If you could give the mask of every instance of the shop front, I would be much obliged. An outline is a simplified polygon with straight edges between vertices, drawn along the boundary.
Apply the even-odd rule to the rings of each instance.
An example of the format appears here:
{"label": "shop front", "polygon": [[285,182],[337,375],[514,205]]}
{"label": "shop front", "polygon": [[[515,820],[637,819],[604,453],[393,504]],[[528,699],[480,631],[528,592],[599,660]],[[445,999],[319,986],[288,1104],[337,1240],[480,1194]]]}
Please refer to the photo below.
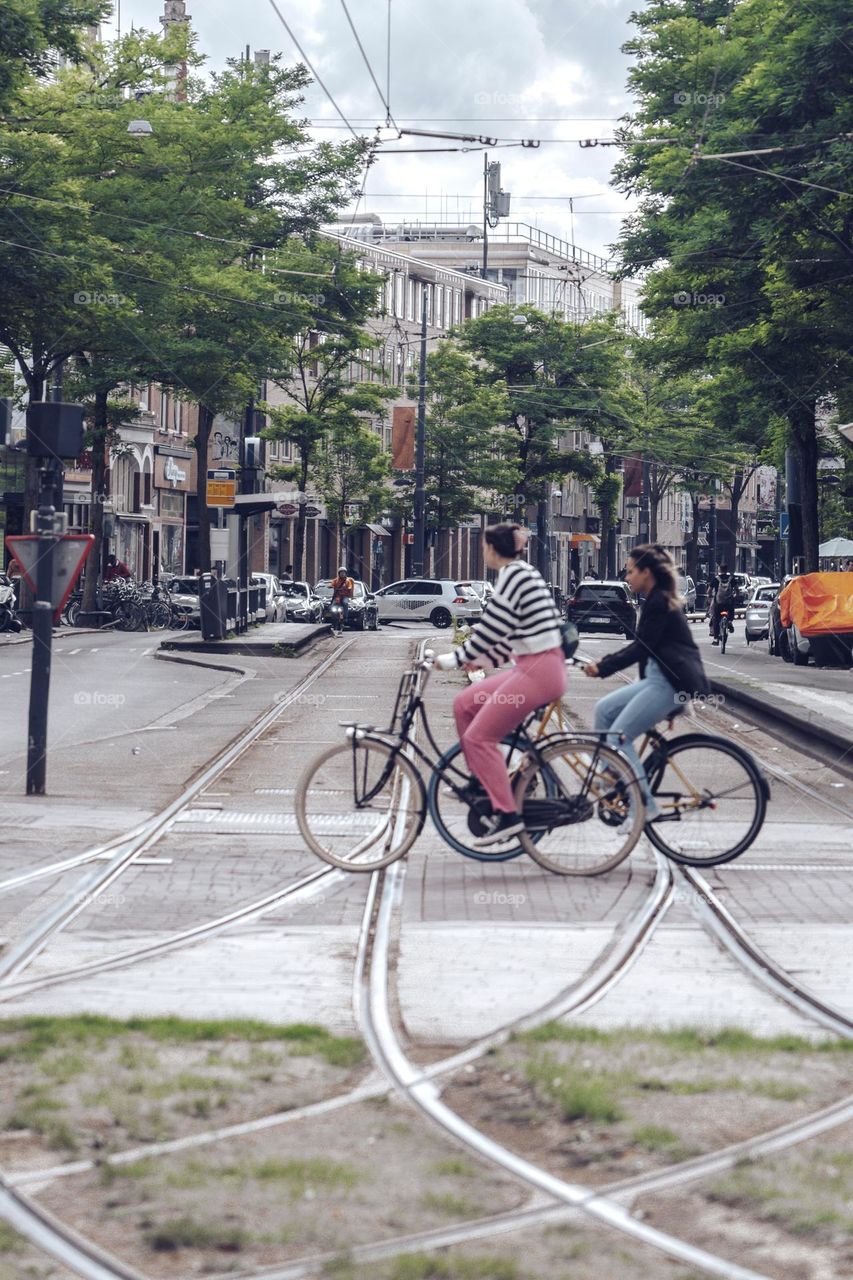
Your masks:
{"label": "shop front", "polygon": [[195,454],[190,450],[180,450],[173,447],[157,445],[155,449],[154,480],[156,507],[152,544],[152,576],[158,579],[165,576],[183,575],[186,563],[186,513],[187,495],[195,490]]}

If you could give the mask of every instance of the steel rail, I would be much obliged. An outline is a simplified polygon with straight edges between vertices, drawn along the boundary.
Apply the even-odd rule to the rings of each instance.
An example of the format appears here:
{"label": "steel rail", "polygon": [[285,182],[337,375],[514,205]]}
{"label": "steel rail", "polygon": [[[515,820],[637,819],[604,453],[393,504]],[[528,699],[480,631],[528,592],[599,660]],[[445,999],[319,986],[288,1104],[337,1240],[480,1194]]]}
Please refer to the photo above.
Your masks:
{"label": "steel rail", "polygon": [[582,1210],[587,1216],[673,1258],[729,1280],[771,1280],[767,1276],[718,1257],[686,1242],[634,1219],[624,1207],[608,1197],[583,1185],[569,1183],[505,1148],[474,1127],[442,1102],[433,1083],[423,1080],[421,1070],[407,1058],[393,1029],[388,998],[389,946],[394,908],[401,895],[405,868],[397,863],[385,870],[373,873],[365,911],[363,933],[370,943],[359,949],[359,1010],[363,1036],[376,1061],[397,1091],[433,1121],[443,1132],[498,1167],[566,1205]]}
{"label": "steel rail", "polygon": [[325,658],[282,699],[264,713],[200,771],[175,799],[118,845],[114,856],[105,867],[91,872],[63,901],[37,921],[31,931],[0,960],[0,992],[8,988],[8,980],[18,974],[41,952],[48,942],[83,912],[132,865],[137,858],[161,838],[184,808],[233,764],[254,744],[294,701],[302,695],[355,642],[350,640]]}

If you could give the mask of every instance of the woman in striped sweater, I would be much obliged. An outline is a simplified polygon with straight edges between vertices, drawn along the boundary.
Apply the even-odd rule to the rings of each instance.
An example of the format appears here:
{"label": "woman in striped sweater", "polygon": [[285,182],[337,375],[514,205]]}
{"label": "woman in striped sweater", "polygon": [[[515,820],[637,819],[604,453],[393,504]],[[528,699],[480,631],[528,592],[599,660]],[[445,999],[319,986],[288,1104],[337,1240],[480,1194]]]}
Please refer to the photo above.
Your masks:
{"label": "woman in striped sweater", "polygon": [[540,574],[522,558],[529,534],[517,524],[504,523],[488,527],[484,533],[484,558],[487,568],[499,571],[494,593],[486,605],[476,629],[465,643],[435,662],[440,669],[495,668],[512,658],[513,666],[467,688],[454,699],[454,713],[461,746],[474,780],[486,788],[494,813],[486,819],[487,833],[471,843],[481,849],[504,842],[523,829],[523,820],[517,812],[503,755],[498,744],[533,709],[560,697],[566,688],[566,669],[561,644],[560,619],[551,594]]}

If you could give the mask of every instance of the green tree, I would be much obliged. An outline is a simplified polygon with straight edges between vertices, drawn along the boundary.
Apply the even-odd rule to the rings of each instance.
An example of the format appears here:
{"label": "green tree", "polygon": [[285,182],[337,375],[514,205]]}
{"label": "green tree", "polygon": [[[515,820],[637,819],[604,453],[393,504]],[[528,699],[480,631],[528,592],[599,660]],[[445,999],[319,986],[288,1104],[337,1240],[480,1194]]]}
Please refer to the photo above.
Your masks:
{"label": "green tree", "polygon": [[803,484],[804,549],[809,566],[817,564],[817,404],[849,383],[851,372],[851,204],[839,179],[850,167],[853,120],[853,75],[849,55],[849,12],[845,0],[816,0],[805,9],[786,0],[653,0],[632,18],[639,32],[625,47],[635,58],[629,81],[639,106],[622,133],[627,154],[616,170],[616,184],[639,199],[639,211],[626,222],[620,246],[628,274],[644,273],[644,308],[668,335],[682,371],[728,370],[740,380],[750,398],[762,398],[767,414],[785,418],[789,442],[798,456]]}
{"label": "green tree", "polygon": [[[325,440],[313,468],[313,480],[326,505],[329,518],[334,522],[336,531],[336,556],[343,561],[346,535],[348,527],[363,525],[380,514],[388,499],[387,479],[390,472],[389,460],[377,430],[363,422],[348,423],[333,430]],[[351,508],[357,508],[355,516]]]}
{"label": "green tree", "polygon": [[[476,363],[452,341],[442,341],[427,360],[425,436],[425,519],[427,529],[436,536],[438,568],[446,552],[447,531],[459,526],[481,511],[503,507],[503,495],[513,493],[519,476],[514,460],[515,442],[506,425],[510,410],[506,387],[500,382],[482,386]],[[398,496],[398,505],[410,512],[413,498],[414,475]],[[418,395],[418,379],[409,379],[408,390],[413,399]]]}
{"label": "green tree", "polygon": [[[353,255],[341,254],[335,245],[320,240],[291,258],[291,270],[302,264],[322,277],[322,291],[304,295],[304,317],[297,333],[289,342],[273,379],[288,398],[285,403],[260,405],[269,422],[263,434],[267,439],[290,442],[298,451],[298,461],[291,467],[278,469],[280,476],[292,480],[303,494],[333,435],[357,430],[367,420],[382,416],[386,403],[397,395],[396,389],[371,380],[373,366],[367,356],[380,343],[366,328],[383,278],[358,270]],[[295,577],[304,576],[305,504],[300,502],[295,534],[293,558]]]}
{"label": "green tree", "polygon": [[39,77],[54,69],[59,54],[72,61],[80,61],[88,55],[89,29],[108,16],[111,6],[108,0],[4,0],[0,13],[0,110],[4,110],[12,104],[16,92],[29,77]]}

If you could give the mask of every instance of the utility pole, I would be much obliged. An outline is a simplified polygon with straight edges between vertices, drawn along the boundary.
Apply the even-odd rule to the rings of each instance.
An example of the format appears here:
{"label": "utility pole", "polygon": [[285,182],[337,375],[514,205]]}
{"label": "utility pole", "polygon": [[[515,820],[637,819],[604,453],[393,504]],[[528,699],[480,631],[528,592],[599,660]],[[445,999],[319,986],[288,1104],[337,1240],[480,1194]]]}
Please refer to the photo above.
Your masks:
{"label": "utility pole", "polygon": [[484,153],[484,183],[483,206],[483,251],[482,274],[484,280],[486,278],[488,261],[488,239],[489,217],[489,170],[488,153]]}
{"label": "utility pole", "polygon": [[709,555],[710,559],[709,572],[709,579],[716,575],[718,558],[717,541],[717,478],[713,477],[709,505]]}
{"label": "utility pole", "polygon": [[483,252],[482,275],[486,279],[488,263],[488,227],[496,228],[500,220],[509,216],[511,195],[501,190],[501,167],[499,162],[489,163],[487,152],[484,157],[483,235]]}
{"label": "utility pole", "polygon": [[786,496],[788,519],[787,561],[787,573],[798,573],[803,554],[803,528],[801,482],[801,475],[798,458],[794,450],[788,446],[785,457]]}
{"label": "utility pole", "polygon": [[784,572],[782,553],[781,523],[782,501],[782,474],[777,468],[776,475],[775,489],[774,540],[774,574],[777,581],[781,582]]}
{"label": "utility pole", "polygon": [[425,524],[425,449],[427,326],[427,288],[425,280],[422,284],[422,306],[418,405],[416,429],[415,458],[414,524],[413,528],[414,540],[412,551],[412,576],[419,577],[424,573]]}

